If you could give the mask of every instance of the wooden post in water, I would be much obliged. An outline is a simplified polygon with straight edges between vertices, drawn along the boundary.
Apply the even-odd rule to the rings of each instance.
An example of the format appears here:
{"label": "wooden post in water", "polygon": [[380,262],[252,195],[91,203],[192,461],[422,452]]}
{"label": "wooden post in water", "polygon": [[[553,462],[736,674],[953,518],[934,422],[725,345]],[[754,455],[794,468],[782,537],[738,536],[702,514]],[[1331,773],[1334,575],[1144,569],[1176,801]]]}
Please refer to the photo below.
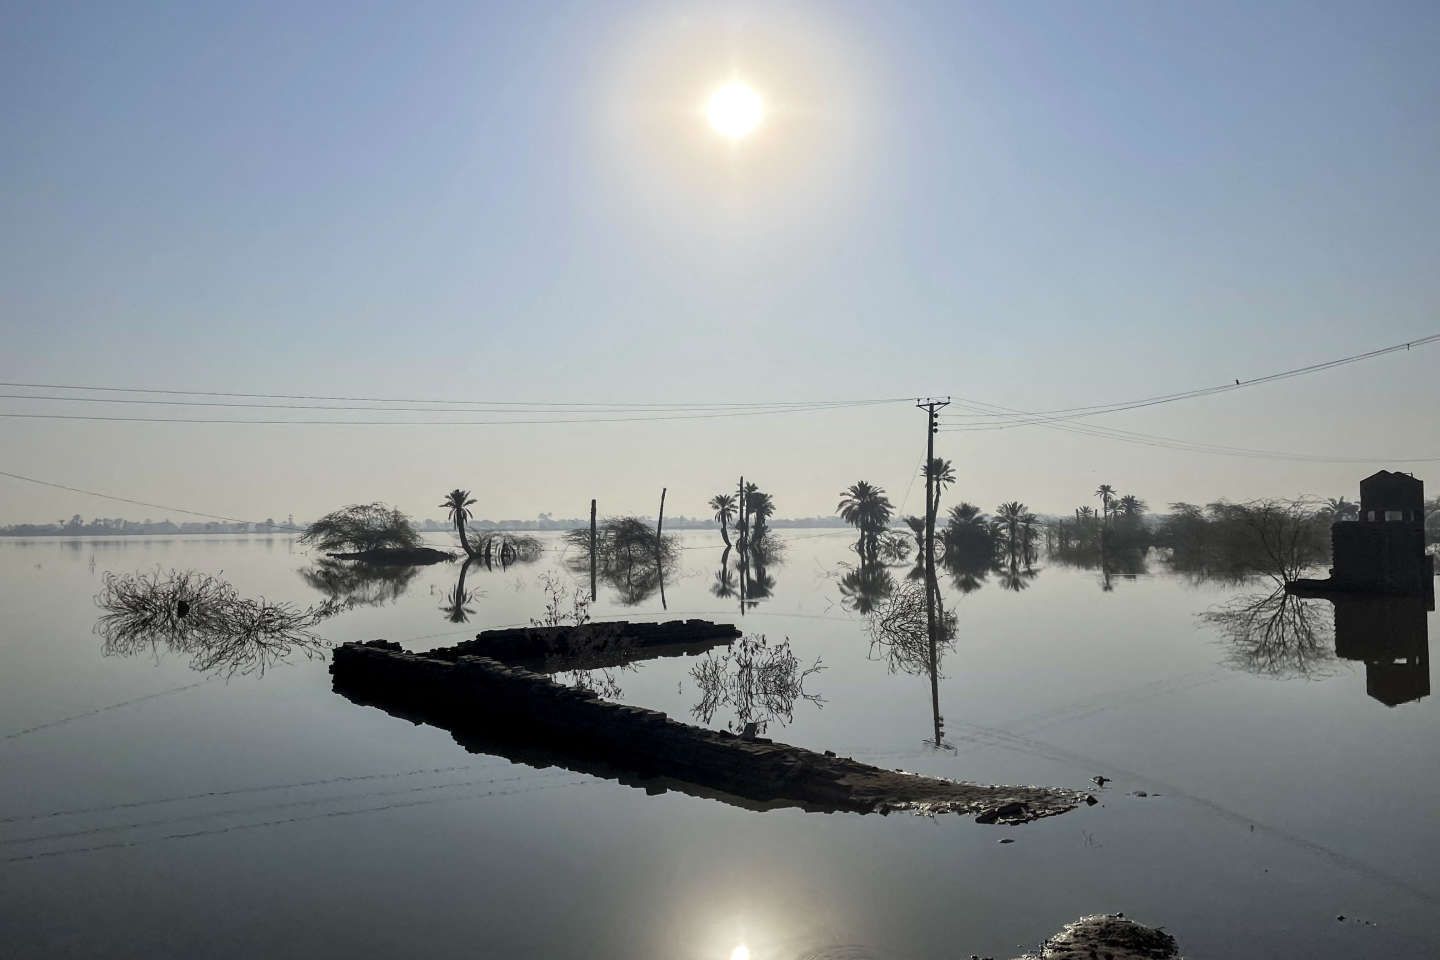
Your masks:
{"label": "wooden post in water", "polygon": [[597,533],[596,510],[596,500],[592,497],[590,509],[590,571],[592,602],[597,599]]}
{"label": "wooden post in water", "polygon": [[747,523],[745,511],[746,507],[745,486],[743,476],[741,474],[737,491],[739,520],[739,532],[737,538],[741,553],[745,553],[747,538]]}
{"label": "wooden post in water", "polygon": [[662,487],[662,492],[657,519],[656,542],[656,560],[662,606],[662,610],[668,610],[665,596],[663,564],[663,549],[662,536],[664,507],[667,489]]}

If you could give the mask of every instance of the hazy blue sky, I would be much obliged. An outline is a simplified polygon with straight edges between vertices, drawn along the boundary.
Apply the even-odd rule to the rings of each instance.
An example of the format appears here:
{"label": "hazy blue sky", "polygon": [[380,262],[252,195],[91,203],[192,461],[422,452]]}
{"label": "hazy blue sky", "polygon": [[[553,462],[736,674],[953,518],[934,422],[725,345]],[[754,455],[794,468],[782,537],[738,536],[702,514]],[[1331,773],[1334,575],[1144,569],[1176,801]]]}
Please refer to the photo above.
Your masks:
{"label": "hazy blue sky", "polygon": [[[772,401],[953,394],[1041,409],[1134,397],[1245,378],[1440,331],[1440,7],[1433,3],[1117,3],[67,4],[0,5],[0,380],[247,392],[529,401]],[[595,495],[605,511],[651,512],[662,485],[672,512],[693,514],[742,471],[775,493],[782,516],[831,512],[841,486],[864,477],[902,496],[923,450],[922,415],[905,405],[794,415],[597,426],[341,427],[0,420],[1,470],[234,516],[311,515],[345,502],[385,498],[424,516],[453,485],[473,487],[486,517],[582,513]],[[1440,345],[1292,382],[1097,420],[1108,425],[1212,443],[1347,456],[1440,456]],[[1153,502],[1352,492],[1369,467],[1202,456],[1030,428],[939,437],[960,478],[954,497],[1067,511],[1104,480]],[[705,126],[699,107],[731,75],[753,84],[771,110],[756,136],[732,146]],[[153,513],[0,480],[0,520]],[[0,412],[258,417],[255,411],[2,401]],[[1434,463],[1412,468],[1440,488]]]}

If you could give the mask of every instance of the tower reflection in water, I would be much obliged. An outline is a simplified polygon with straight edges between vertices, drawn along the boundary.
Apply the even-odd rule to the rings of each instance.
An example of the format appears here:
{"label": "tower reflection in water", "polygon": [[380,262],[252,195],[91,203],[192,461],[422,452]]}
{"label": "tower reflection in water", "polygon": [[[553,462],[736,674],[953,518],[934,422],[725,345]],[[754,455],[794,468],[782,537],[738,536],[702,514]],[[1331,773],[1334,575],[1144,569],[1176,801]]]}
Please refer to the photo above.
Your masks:
{"label": "tower reflection in water", "polygon": [[1433,609],[1433,601],[1417,596],[1336,596],[1329,599],[1334,605],[1335,653],[1338,658],[1365,663],[1367,695],[1391,707],[1420,699],[1430,694],[1427,613]]}

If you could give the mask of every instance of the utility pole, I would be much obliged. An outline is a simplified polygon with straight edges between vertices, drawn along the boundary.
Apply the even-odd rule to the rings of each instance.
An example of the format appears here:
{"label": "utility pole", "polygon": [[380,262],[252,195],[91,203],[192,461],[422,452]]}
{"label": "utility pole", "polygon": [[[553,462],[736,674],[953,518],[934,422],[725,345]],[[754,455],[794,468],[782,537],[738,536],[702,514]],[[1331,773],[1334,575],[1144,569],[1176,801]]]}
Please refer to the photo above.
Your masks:
{"label": "utility pole", "polygon": [[591,597],[592,603],[597,597],[597,532],[596,509],[596,499],[592,498],[590,508],[590,563]]}
{"label": "utility pole", "polygon": [[656,562],[660,593],[662,604],[662,610],[669,610],[666,601],[663,574],[663,540],[662,536],[664,507],[666,498],[667,488],[662,488],[662,492],[657,520],[656,539]]}
{"label": "utility pole", "polygon": [[924,469],[926,480],[926,511],[924,523],[924,560],[933,716],[935,720],[936,747],[940,745],[940,729],[938,697],[938,640],[935,605],[937,584],[935,574],[933,542],[934,530],[935,479],[932,469],[934,458],[934,436],[938,429],[938,411],[949,404],[949,398],[939,400],[927,397],[923,400],[916,399],[916,407],[927,412],[927,442]]}

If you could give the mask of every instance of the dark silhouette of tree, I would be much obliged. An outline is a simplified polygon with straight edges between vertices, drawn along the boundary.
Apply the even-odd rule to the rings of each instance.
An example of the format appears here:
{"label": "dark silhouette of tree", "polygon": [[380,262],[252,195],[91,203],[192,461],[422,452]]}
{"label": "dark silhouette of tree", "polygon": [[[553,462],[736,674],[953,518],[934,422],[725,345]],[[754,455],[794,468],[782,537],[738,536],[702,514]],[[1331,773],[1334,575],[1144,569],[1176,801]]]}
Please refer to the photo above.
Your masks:
{"label": "dark silhouette of tree", "polygon": [[942,568],[950,574],[952,586],[964,596],[982,588],[988,575],[994,568],[994,561],[990,553],[976,554],[967,554],[961,551],[952,551],[947,548],[941,563]]}
{"label": "dark silhouette of tree", "polygon": [[1144,501],[1132,494],[1126,494],[1117,501],[1118,510],[1121,516],[1130,519],[1138,519],[1143,516],[1148,507]]}
{"label": "dark silhouette of tree", "polygon": [[1327,499],[1325,508],[1329,513],[1332,521],[1357,520],[1359,513],[1359,505],[1349,501],[1343,497]]}
{"label": "dark silhouette of tree", "polygon": [[742,549],[746,547],[750,538],[751,526],[751,508],[750,495],[758,491],[758,485],[752,481],[737,486],[738,512],[736,523],[737,538]]}
{"label": "dark silhouette of tree", "polygon": [[751,484],[746,486],[751,488],[747,494],[747,512],[751,522],[750,536],[752,540],[757,542],[765,538],[769,531],[768,521],[775,513],[775,505],[771,495],[755,488]]}
{"label": "dark silhouette of tree", "polygon": [[727,546],[722,555],[721,562],[710,588],[711,594],[720,599],[728,599],[736,596],[736,585],[734,571],[728,562],[731,547]]}
{"label": "dark silhouette of tree", "polygon": [[842,492],[837,511],[843,520],[856,527],[860,535],[858,546],[861,553],[872,559],[876,556],[879,536],[889,524],[893,511],[893,507],[883,489],[862,480],[855,483]]}
{"label": "dark silhouette of tree", "polygon": [[746,601],[753,607],[757,601],[771,597],[775,586],[774,577],[769,573],[762,557],[756,556],[753,546],[750,554],[754,557],[754,562],[746,565],[743,571],[746,577],[745,590]]}
{"label": "dark silhouette of tree", "polygon": [[467,525],[472,515],[469,507],[476,502],[470,495],[469,491],[463,490],[457,488],[449,493],[439,506],[448,510],[450,520],[455,527],[462,547],[467,556],[472,557],[476,554],[470,545],[467,533]]}
{"label": "dark silhouette of tree", "polygon": [[924,476],[933,482],[933,498],[931,508],[935,517],[938,517],[941,494],[942,490],[951,486],[955,483],[956,479],[952,464],[949,460],[936,457],[930,460],[923,469]]}
{"label": "dark silhouette of tree", "polygon": [[449,596],[446,604],[440,608],[450,622],[455,623],[461,623],[468,622],[468,617],[475,612],[469,605],[473,602],[475,591],[467,591],[465,585],[467,576],[473,560],[469,558],[461,567],[456,583]]}
{"label": "dark silhouette of tree", "polygon": [[731,546],[728,528],[736,512],[737,505],[736,496],[722,493],[711,498],[709,505],[715,520],[719,526],[727,551]]}
{"label": "dark silhouette of tree", "polygon": [[1094,494],[1102,500],[1102,523],[1108,526],[1110,515],[1112,501],[1114,497],[1115,491],[1113,486],[1109,484],[1100,484]]}
{"label": "dark silhouette of tree", "polygon": [[1020,564],[1020,557],[1015,553],[1011,551],[1008,561],[999,569],[999,582],[1002,588],[1014,592],[1019,592],[1027,588],[1037,574],[1027,563],[1023,568]]}
{"label": "dark silhouette of tree", "polygon": [[970,566],[979,565],[987,569],[996,551],[996,541],[989,518],[976,506],[967,502],[962,502],[950,509],[946,525],[941,535],[945,559],[965,560]]}
{"label": "dark silhouette of tree", "polygon": [[307,584],[323,594],[337,611],[369,606],[379,606],[395,602],[409,587],[418,574],[420,567],[412,565],[375,565],[349,562],[326,558],[299,572]]}
{"label": "dark silhouette of tree", "polygon": [[895,586],[893,576],[887,568],[878,563],[863,562],[857,567],[848,569],[839,579],[839,588],[843,605],[863,615],[871,612],[878,603],[890,595]]}
{"label": "dark silhouette of tree", "polygon": [[317,545],[323,551],[349,550],[359,552],[391,548],[398,549],[413,549],[421,546],[422,539],[408,518],[396,508],[378,502],[370,504],[351,505],[326,515],[309,526],[298,542]]}
{"label": "dark silhouette of tree", "polygon": [[1032,526],[1035,518],[1030,514],[1026,505],[1018,501],[1003,502],[997,509],[995,519],[1003,533],[1008,550],[1013,554],[1023,552],[1024,547],[1020,532],[1028,517]]}

